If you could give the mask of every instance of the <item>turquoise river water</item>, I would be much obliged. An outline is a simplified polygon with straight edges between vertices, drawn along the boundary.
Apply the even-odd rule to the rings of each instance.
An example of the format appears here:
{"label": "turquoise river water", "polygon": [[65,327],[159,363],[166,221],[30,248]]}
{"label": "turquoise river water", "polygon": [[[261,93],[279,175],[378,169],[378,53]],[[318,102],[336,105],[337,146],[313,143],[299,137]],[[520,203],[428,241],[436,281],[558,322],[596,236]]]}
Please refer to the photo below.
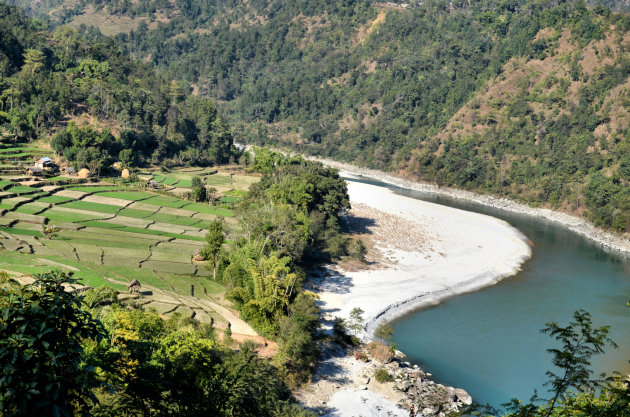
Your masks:
{"label": "turquoise river water", "polygon": [[387,186],[404,195],[449,206],[490,215],[507,221],[533,241],[533,257],[524,264],[521,272],[491,287],[450,299],[437,306],[412,313],[392,323],[394,330],[393,340],[410,359],[432,374],[437,382],[466,389],[477,402],[498,407],[512,398],[528,400],[537,388],[541,397],[546,398],[547,390],[542,384],[547,380],[545,372],[551,368],[550,356],[545,350],[554,345],[549,336],[540,333],[546,322],[553,321],[566,326],[576,309],[584,309],[592,314],[594,325],[611,325],[610,337],[619,345],[618,349],[607,348],[605,354],[594,358],[592,367],[597,373],[614,371],[630,372],[630,309],[625,306],[630,298],[630,256],[606,250],[562,226],[543,220],[435,195],[402,189],[371,181],[376,185]]}

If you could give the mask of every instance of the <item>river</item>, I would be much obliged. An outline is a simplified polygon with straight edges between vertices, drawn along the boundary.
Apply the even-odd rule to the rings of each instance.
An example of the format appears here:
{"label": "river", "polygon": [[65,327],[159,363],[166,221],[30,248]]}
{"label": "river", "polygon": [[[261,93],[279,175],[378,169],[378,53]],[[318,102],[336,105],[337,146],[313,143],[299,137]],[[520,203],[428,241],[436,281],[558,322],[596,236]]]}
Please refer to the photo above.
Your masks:
{"label": "river", "polygon": [[545,351],[554,344],[549,336],[540,333],[546,322],[553,321],[566,326],[575,310],[584,309],[592,314],[594,325],[611,325],[610,337],[619,345],[618,350],[608,346],[605,354],[594,358],[593,367],[596,373],[616,371],[630,372],[630,308],[625,307],[630,297],[630,258],[626,255],[606,250],[562,226],[543,220],[429,193],[407,190],[373,181],[362,181],[388,187],[403,195],[448,206],[489,215],[505,220],[525,234],[533,242],[533,257],[524,264],[521,272],[493,286],[476,292],[455,297],[435,307],[420,310],[394,322],[394,341],[410,360],[419,364],[439,382],[466,389],[477,402],[497,407],[513,398],[528,401],[536,388],[543,399],[547,393],[545,372],[551,368],[551,356]]}

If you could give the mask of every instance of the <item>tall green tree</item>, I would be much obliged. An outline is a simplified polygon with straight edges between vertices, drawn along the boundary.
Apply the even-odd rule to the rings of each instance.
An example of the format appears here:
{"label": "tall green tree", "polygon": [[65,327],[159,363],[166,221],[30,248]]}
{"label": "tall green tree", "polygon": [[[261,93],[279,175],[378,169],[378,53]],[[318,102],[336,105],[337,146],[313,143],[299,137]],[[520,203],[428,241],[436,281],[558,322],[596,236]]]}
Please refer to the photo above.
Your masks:
{"label": "tall green tree", "polygon": [[87,413],[92,399],[91,387],[94,381],[94,372],[84,364],[84,351],[82,343],[85,339],[99,340],[101,336],[102,327],[89,313],[81,309],[81,299],[67,287],[77,282],[65,272],[56,271],[36,276],[35,282],[22,287],[0,283],[0,415],[25,416],[47,415],[56,417]]}
{"label": "tall green tree", "polygon": [[222,246],[225,242],[225,229],[224,224],[221,220],[216,220],[211,222],[208,228],[208,232],[205,238],[206,244],[201,251],[203,258],[209,261],[213,271],[213,279],[216,280],[217,267],[219,256]]}

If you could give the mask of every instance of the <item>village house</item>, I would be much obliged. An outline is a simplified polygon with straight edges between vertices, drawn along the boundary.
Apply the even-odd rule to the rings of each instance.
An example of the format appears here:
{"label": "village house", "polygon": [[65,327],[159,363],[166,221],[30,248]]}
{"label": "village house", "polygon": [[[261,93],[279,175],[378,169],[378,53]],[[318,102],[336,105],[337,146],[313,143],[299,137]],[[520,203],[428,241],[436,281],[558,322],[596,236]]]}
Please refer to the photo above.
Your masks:
{"label": "village house", "polygon": [[55,168],[56,164],[48,157],[42,157],[35,162],[34,166],[37,167],[44,169],[47,168]]}

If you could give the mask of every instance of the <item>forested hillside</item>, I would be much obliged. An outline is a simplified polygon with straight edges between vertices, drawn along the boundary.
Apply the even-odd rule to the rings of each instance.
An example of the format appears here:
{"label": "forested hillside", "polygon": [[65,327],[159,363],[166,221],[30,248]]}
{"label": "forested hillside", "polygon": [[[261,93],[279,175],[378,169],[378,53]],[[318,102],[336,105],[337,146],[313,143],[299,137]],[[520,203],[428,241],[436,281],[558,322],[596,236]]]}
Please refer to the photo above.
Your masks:
{"label": "forested hillside", "polygon": [[627,168],[628,111],[627,86],[630,16],[607,9],[627,10],[628,2],[478,1],[449,2],[438,0],[400,5],[362,0],[334,1],[261,1],[209,3],[197,0],[168,2],[81,2],[27,2],[33,13],[48,12],[52,23],[70,23],[95,39],[101,39],[90,24],[115,37],[123,51],[156,67],[161,74],[186,81],[195,95],[215,97],[237,127],[239,140],[282,146],[443,184],[495,193],[588,215],[597,224],[623,231],[630,225],[626,209],[630,201]]}
{"label": "forested hillside", "polygon": [[182,85],[156,75],[148,66],[134,61],[124,55],[113,40],[104,37],[90,44],[72,28],[63,27],[50,34],[42,24],[24,17],[17,9],[0,3],[0,136],[10,141],[24,141],[53,138],[52,147],[79,168],[86,167],[97,173],[120,159],[124,164],[169,163],[211,164],[228,162],[233,153],[232,136],[226,124],[208,99],[191,96]]}

